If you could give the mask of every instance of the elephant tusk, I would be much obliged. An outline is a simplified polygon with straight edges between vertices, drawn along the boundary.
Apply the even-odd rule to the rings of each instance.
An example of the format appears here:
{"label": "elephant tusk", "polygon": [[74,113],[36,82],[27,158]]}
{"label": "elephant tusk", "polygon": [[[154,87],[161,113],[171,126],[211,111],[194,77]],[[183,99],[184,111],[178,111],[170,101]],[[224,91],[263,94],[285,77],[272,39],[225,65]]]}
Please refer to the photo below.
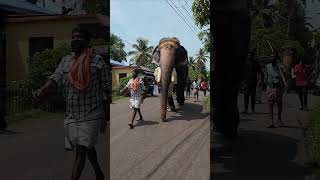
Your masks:
{"label": "elephant tusk", "polygon": [[159,67],[158,66],[155,70],[154,75],[157,83],[159,83],[161,78],[161,68]]}
{"label": "elephant tusk", "polygon": [[171,82],[173,82],[173,84],[177,84],[177,73],[175,68],[173,68],[171,76]]}
{"label": "elephant tusk", "polygon": [[[161,68],[159,67],[158,66],[155,70],[154,74],[156,82],[159,83],[161,79]],[[177,84],[177,73],[175,68],[173,68],[171,76],[171,82],[173,82],[173,84]]]}

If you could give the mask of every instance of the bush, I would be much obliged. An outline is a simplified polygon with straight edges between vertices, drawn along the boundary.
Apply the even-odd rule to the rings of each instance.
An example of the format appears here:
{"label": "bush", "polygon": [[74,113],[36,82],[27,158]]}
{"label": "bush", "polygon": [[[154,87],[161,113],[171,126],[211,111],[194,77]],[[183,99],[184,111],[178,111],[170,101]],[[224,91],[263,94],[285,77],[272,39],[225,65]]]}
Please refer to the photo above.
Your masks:
{"label": "bush", "polygon": [[131,76],[127,77],[126,77],[119,79],[119,85],[116,85],[112,90],[112,95],[115,96],[121,96],[122,94],[120,92],[125,86],[131,78]]}
{"label": "bush", "polygon": [[203,111],[206,113],[210,113],[210,96],[207,96],[203,98]]}
{"label": "bush", "polygon": [[317,107],[318,111],[316,110],[310,113],[308,118],[308,122],[305,128],[305,133],[306,145],[309,152],[314,163],[318,163],[316,164],[320,165],[320,111],[320,107]]}
{"label": "bush", "polygon": [[132,77],[130,76],[122,78],[119,80],[119,86],[122,88],[124,88]]}
{"label": "bush", "polygon": [[30,82],[30,84],[33,89],[37,89],[41,87],[47,80],[49,76],[53,74],[59,63],[61,62],[62,58],[71,52],[71,48],[67,44],[63,44],[62,46],[55,49],[46,50],[40,53],[36,53],[33,57],[30,58],[28,62],[29,66],[29,71],[28,78]]}
{"label": "bush", "polygon": [[120,94],[121,89],[119,85],[115,86],[112,90],[112,96],[121,96],[121,92]]}
{"label": "bush", "polygon": [[29,81],[27,80],[23,80],[19,81],[13,81],[8,84],[6,97],[7,97],[6,103],[8,115],[11,116],[17,113],[23,112],[32,109],[32,89]]}

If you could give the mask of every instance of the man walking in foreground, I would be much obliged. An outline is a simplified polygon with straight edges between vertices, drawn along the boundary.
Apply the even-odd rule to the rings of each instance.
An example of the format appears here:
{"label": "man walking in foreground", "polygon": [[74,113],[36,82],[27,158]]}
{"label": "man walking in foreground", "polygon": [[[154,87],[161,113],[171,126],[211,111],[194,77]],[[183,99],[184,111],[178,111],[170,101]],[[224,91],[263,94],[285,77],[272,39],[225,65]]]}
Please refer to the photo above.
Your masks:
{"label": "man walking in foreground", "polygon": [[63,57],[60,63],[54,73],[42,88],[34,92],[34,98],[38,101],[47,99],[51,92],[55,89],[59,87],[63,88],[64,96],[66,104],[66,108],[64,125],[65,129],[65,150],[76,150],[76,157],[74,163],[71,180],[76,180],[80,179],[81,174],[85,165],[87,156],[95,172],[95,180],[104,180],[105,178],[98,162],[97,155],[95,148],[97,141],[99,131],[104,132],[106,127],[101,127],[106,118],[103,106],[107,103],[106,98],[109,93],[109,82],[107,66],[101,56],[95,55],[92,54],[92,50],[89,46],[90,40],[90,36],[87,31],[79,28],[72,29],[72,38],[71,45],[73,53]]}

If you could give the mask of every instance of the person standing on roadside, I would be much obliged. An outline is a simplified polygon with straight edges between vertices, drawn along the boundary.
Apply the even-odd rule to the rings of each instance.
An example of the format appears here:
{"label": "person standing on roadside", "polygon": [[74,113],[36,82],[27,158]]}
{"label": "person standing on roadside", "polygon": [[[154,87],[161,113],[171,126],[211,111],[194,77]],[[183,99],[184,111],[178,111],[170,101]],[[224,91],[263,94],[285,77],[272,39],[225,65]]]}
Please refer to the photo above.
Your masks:
{"label": "person standing on roadside", "polygon": [[206,92],[208,88],[208,85],[206,81],[204,80],[203,79],[200,85],[200,87],[204,94],[204,96],[206,96]]}
{"label": "person standing on roadside", "polygon": [[272,124],[267,128],[276,128],[273,116],[274,114],[273,108],[275,103],[277,104],[278,108],[278,122],[280,125],[284,125],[284,124],[281,117],[282,111],[282,100],[285,84],[285,79],[283,79],[285,72],[284,66],[279,64],[278,61],[278,56],[274,54],[273,58],[272,63],[267,64],[266,67],[266,76],[267,92],[267,96],[269,108],[271,122]]}
{"label": "person standing on roadside", "polygon": [[192,84],[194,98],[194,102],[198,102],[199,87],[199,85],[197,79],[195,79]]}
{"label": "person standing on roadside", "polygon": [[255,111],[256,97],[256,92],[258,81],[259,76],[263,73],[262,72],[260,68],[258,63],[255,60],[255,50],[254,50],[250,53],[249,54],[248,59],[246,64],[245,73],[244,72],[245,76],[244,81],[245,81],[244,86],[244,106],[245,108],[242,114],[248,114],[249,98],[251,98],[251,110],[254,115]]}
{"label": "person standing on roadside", "polygon": [[309,75],[308,70],[303,60],[301,59],[300,58],[300,63],[294,66],[294,73],[296,80],[296,85],[295,83],[298,94],[298,95],[300,102],[300,106],[301,104],[300,110],[304,110],[308,111],[308,105],[307,101],[308,97],[308,81]]}
{"label": "person standing on roadside", "polygon": [[188,78],[186,86],[186,96],[187,98],[191,97],[191,87],[192,83],[190,79]]}

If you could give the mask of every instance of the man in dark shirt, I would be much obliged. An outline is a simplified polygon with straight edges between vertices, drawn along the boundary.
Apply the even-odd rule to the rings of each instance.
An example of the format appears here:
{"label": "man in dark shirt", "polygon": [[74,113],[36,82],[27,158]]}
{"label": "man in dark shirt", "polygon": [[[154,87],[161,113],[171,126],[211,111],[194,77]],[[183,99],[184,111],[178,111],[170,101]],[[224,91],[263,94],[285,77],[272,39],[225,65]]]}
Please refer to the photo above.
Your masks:
{"label": "man in dark shirt", "polygon": [[248,114],[249,97],[251,97],[251,107],[252,113],[255,113],[256,93],[256,89],[258,81],[258,76],[261,76],[262,74],[261,68],[260,68],[258,63],[255,60],[255,50],[254,50],[250,53],[249,54],[248,59],[246,65],[244,75],[245,73],[244,80],[244,85],[245,83],[244,92],[244,108],[245,108],[242,114]]}

